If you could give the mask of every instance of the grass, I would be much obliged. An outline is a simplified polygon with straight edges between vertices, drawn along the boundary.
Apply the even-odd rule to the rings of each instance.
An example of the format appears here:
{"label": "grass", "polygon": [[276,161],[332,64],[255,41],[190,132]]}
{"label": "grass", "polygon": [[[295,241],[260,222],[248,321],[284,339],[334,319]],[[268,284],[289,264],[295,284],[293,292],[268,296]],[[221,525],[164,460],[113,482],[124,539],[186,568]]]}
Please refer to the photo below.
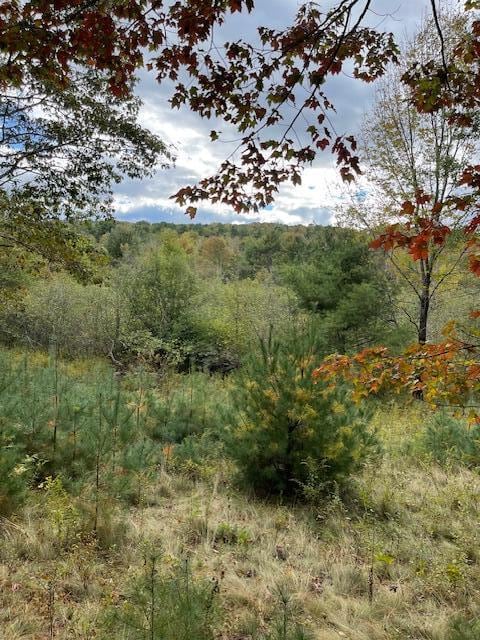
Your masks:
{"label": "grass", "polygon": [[[379,406],[373,421],[383,442],[384,456],[364,469],[348,488],[328,501],[305,505],[263,501],[237,491],[231,484],[231,467],[217,459],[189,461],[188,446],[176,462],[169,449],[158,472],[142,477],[141,500],[120,502],[106,492],[100,505],[95,537],[92,533],[93,506],[90,497],[81,491],[72,498],[57,480],[44,482],[41,487],[29,491],[26,503],[13,515],[0,521],[0,636],[1,640],[107,640],[131,640],[127,630],[109,636],[107,621],[113,612],[136,607],[132,593],[141,578],[148,587],[147,549],[157,557],[155,571],[167,577],[188,561],[193,579],[210,588],[220,614],[214,618],[214,637],[218,640],[339,640],[469,640],[480,636],[475,620],[480,613],[480,509],[479,505],[480,477],[476,471],[456,463],[439,466],[419,447],[428,417],[421,407]],[[75,364],[71,371],[87,373],[83,363]],[[211,386],[219,393],[219,381]]]}
{"label": "grass", "polygon": [[[15,519],[2,522],[3,537],[0,555],[0,627],[6,640],[49,638],[49,624],[52,617],[55,639],[96,637],[101,628],[103,611],[124,599],[126,586],[142,567],[142,547],[146,542],[161,551],[161,563],[168,567],[188,553],[194,575],[219,582],[219,598],[226,615],[216,637],[226,640],[249,638],[253,624],[257,634],[272,628],[281,607],[279,592],[289,593],[291,618],[303,623],[317,640],[339,639],[364,640],[412,638],[438,640],[449,638],[449,624],[459,614],[473,619],[480,599],[479,515],[477,498],[480,488],[478,474],[461,468],[449,471],[387,454],[381,467],[366,468],[348,499],[337,499],[320,508],[266,504],[234,493],[222,479],[206,484],[163,473],[149,489],[148,506],[112,513],[104,524],[109,547],[79,536],[72,544],[60,545],[46,517],[41,495],[32,495],[26,508]],[[373,563],[373,599],[369,598],[369,572]],[[54,606],[49,605],[50,591],[54,590]],[[236,535],[217,535],[234,530]]]}

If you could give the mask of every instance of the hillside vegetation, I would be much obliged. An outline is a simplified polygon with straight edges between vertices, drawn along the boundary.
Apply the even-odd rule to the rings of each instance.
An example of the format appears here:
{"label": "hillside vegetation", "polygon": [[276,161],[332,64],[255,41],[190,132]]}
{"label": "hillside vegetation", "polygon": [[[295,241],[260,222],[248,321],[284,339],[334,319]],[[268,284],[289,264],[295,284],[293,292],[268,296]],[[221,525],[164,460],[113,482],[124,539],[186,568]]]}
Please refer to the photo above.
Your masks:
{"label": "hillside vegetation", "polygon": [[[237,490],[233,465],[225,455],[219,415],[226,410],[234,381],[213,379],[205,374],[179,375],[159,381],[140,372],[126,377],[119,386],[108,367],[90,361],[48,362],[46,356],[4,352],[2,371],[2,471],[1,626],[4,638],[110,638],[335,639],[426,638],[442,640],[478,637],[479,630],[474,621],[479,603],[478,476],[474,469],[480,460],[475,434],[466,433],[461,422],[444,415],[432,416],[418,408],[400,409],[387,402],[374,406],[369,426],[382,445],[348,483],[334,489],[326,501],[320,485],[312,479],[302,500],[258,499],[250,492]],[[22,442],[25,452],[9,470],[6,455]],[[103,402],[104,427],[95,407],[84,404]],[[116,411],[117,434],[107,426]],[[57,429],[56,452],[51,451],[53,430]],[[24,455],[27,448],[39,453]]]}
{"label": "hillside vegetation", "polygon": [[[412,2],[386,13],[374,0],[279,3],[274,15],[253,0],[3,1],[0,7],[0,399],[0,640],[480,640],[480,308],[480,119],[480,0]],[[132,222],[140,211],[153,218],[189,219],[189,224]],[[245,222],[278,219],[305,223],[297,226]],[[204,219],[232,220],[240,224],[194,224]],[[144,127],[148,125],[179,143],[174,145]],[[310,224],[328,217],[336,226]],[[320,153],[331,152],[332,168]]]}
{"label": "hillside vegetation", "polygon": [[[368,250],[364,234],[335,228],[290,229],[274,226],[174,228],[100,223],[85,229],[97,243],[97,252],[109,252],[111,264],[97,263],[99,283],[81,284],[38,259],[19,268],[12,262],[2,262],[2,284],[8,303],[3,310],[0,380],[0,585],[0,630],[5,639],[243,640],[366,639],[466,640],[479,637],[479,479],[480,449],[478,428],[449,410],[435,412],[406,394],[354,404],[349,387],[339,383],[333,391],[312,377],[312,371],[328,352],[351,352],[382,341],[399,350],[413,338],[401,305],[411,305],[387,259]],[[452,286],[476,294],[475,284],[461,269],[445,293],[451,303],[434,309],[434,328],[470,306],[469,297],[452,298]]]}

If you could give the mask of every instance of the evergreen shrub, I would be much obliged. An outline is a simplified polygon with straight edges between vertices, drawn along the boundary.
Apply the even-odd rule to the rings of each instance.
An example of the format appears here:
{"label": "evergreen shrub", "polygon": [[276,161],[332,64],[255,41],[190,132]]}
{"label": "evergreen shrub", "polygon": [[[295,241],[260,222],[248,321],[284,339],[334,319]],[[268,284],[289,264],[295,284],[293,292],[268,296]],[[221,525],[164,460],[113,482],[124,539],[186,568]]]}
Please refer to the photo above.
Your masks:
{"label": "evergreen shrub", "polygon": [[370,431],[365,410],[358,407],[349,399],[349,388],[337,384],[334,389],[329,389],[321,382],[315,382],[312,375],[321,358],[314,335],[307,334],[288,337],[282,342],[271,337],[262,343],[260,352],[251,356],[232,391],[232,409],[228,418],[228,451],[237,464],[240,477],[244,484],[262,494],[297,494],[314,482],[325,491],[331,490],[336,484],[340,484],[359,469],[366,457],[375,451],[378,443],[374,433]]}
{"label": "evergreen shrub", "polygon": [[445,412],[439,412],[434,415],[427,425],[421,439],[421,448],[438,463],[442,465],[453,462],[464,464],[471,467],[476,467],[480,465],[480,425],[470,426],[466,421]]}

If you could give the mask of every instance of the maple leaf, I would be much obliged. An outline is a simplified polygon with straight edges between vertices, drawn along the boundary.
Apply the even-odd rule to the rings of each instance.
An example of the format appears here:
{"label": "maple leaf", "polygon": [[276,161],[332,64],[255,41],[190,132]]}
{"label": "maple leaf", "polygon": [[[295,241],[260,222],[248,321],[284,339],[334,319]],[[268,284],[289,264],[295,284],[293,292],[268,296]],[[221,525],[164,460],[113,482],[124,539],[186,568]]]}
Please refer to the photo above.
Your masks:
{"label": "maple leaf", "polygon": [[379,249],[384,246],[384,236],[380,236],[369,243],[369,247],[373,249]]}
{"label": "maple leaf", "polygon": [[429,255],[428,246],[422,242],[415,242],[410,245],[409,252],[413,259],[416,260],[427,259]]}
{"label": "maple leaf", "polygon": [[410,201],[405,201],[402,206],[401,210],[404,215],[410,216],[414,214],[416,209],[415,205]]}
{"label": "maple leaf", "polygon": [[418,205],[422,205],[426,204],[431,201],[431,196],[423,191],[419,190],[416,194],[415,198]]}

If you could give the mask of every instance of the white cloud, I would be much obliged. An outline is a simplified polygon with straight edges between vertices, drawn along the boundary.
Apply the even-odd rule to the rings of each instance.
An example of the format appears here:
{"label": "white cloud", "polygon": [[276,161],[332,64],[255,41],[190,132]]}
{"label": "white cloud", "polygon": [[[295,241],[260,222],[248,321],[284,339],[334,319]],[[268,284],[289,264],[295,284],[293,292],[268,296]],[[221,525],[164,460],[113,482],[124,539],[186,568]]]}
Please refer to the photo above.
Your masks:
{"label": "white cloud", "polygon": [[[141,123],[174,146],[177,158],[176,166],[140,183],[128,181],[118,186],[115,195],[115,206],[119,217],[135,219],[137,215],[147,215],[152,220],[178,219],[183,212],[169,197],[179,189],[215,172],[221,162],[233,150],[233,145],[222,142],[211,143],[209,134],[212,129],[222,130],[226,139],[229,133],[228,127],[214,121],[204,120],[187,110],[173,111],[168,106],[168,86],[158,86],[152,73],[143,72],[137,90],[144,103],[141,113]],[[250,220],[290,224],[329,223],[334,221],[334,207],[339,201],[340,181],[331,156],[327,152],[318,159],[313,167],[305,169],[301,186],[283,185],[274,205],[254,216],[237,216],[220,205],[202,206],[202,219],[245,222]],[[334,125],[339,134],[357,132],[363,114],[372,98],[373,87],[354,80],[343,74],[329,83],[330,92],[338,112],[334,119]],[[369,22],[386,30],[392,30],[401,38],[405,32],[411,32],[424,13],[429,0],[405,0],[392,4],[392,0],[375,0],[368,18]],[[278,27],[288,24],[298,4],[296,0],[278,0],[272,13],[270,1],[259,2],[252,17],[235,15],[222,30],[221,37],[227,39],[247,38],[254,34],[255,23]]]}

